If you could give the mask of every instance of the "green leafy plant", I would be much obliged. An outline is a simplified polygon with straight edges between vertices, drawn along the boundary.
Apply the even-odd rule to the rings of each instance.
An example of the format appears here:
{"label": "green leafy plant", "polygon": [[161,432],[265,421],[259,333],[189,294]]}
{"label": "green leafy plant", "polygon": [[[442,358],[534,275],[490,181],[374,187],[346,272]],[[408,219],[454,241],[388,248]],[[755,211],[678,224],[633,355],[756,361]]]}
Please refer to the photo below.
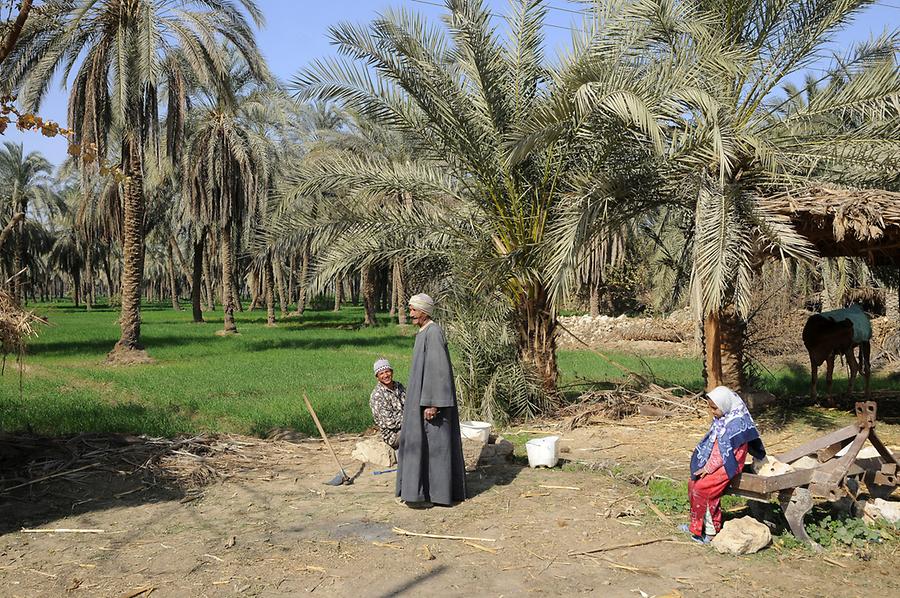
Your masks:
{"label": "green leafy plant", "polygon": [[860,519],[852,518],[834,518],[830,515],[806,527],[807,532],[811,539],[823,546],[831,546],[835,543],[846,546],[861,546],[869,542],[879,542],[883,539],[880,531],[869,527]]}
{"label": "green leafy plant", "polygon": [[677,513],[687,512],[689,508],[689,500],[687,490],[687,484],[684,482],[673,482],[665,480],[657,480],[655,479],[650,481],[648,487],[651,500],[655,505],[668,512]]}

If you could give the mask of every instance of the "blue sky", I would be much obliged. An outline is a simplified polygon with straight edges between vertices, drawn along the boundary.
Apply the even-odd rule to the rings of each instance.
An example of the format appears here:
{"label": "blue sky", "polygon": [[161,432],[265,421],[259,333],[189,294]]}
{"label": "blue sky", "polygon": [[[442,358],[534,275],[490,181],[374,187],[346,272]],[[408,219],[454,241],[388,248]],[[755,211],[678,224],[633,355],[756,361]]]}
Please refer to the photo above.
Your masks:
{"label": "blue sky", "polygon": [[[267,19],[266,27],[258,34],[258,42],[274,74],[283,80],[287,80],[310,61],[334,53],[327,39],[328,27],[341,21],[366,22],[388,7],[406,6],[436,20],[443,11],[438,0],[257,0]],[[851,26],[837,35],[834,42],[834,48],[846,48],[856,42],[866,40],[884,31],[900,26],[900,0],[888,0],[876,4],[861,14]],[[580,26],[581,17],[571,12],[585,5],[574,1],[564,0],[550,0],[547,4],[551,7],[545,32],[548,50],[551,55],[566,47],[570,36],[568,28]],[[27,151],[41,151],[52,163],[59,164],[65,157],[65,142],[60,138],[47,139],[36,133],[23,133],[10,127],[2,138],[3,141],[23,142]],[[55,86],[39,111],[41,116],[61,123],[65,122],[67,91]],[[488,0],[496,14],[505,14],[508,6],[507,0]]]}

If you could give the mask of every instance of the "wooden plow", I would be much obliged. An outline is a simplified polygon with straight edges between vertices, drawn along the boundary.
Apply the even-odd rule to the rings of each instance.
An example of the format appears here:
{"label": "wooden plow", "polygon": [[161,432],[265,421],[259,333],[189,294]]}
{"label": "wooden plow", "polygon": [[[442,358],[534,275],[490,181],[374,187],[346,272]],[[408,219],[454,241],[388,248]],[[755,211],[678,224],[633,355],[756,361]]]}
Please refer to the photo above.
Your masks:
{"label": "wooden plow", "polygon": [[[834,502],[846,498],[856,503],[861,483],[865,484],[868,494],[874,497],[887,497],[898,486],[898,462],[877,436],[875,429],[877,404],[873,401],[855,403],[856,423],[806,443],[774,458],[783,463],[791,464],[807,456],[815,457],[819,465],[808,469],[800,469],[780,475],[767,477],[744,472],[733,480],[728,493],[767,503],[776,494],[792,533],[795,537],[817,549],[821,548],[806,534],[803,520],[817,499]],[[878,457],[857,458],[867,440],[878,451]],[[843,455],[837,456],[847,446]]]}

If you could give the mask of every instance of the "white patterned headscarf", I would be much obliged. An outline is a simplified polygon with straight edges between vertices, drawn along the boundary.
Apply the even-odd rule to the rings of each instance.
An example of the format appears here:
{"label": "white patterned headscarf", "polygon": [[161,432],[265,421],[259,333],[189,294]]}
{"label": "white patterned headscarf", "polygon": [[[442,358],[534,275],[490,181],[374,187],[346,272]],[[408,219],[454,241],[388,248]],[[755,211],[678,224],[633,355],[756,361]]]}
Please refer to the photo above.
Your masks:
{"label": "white patterned headscarf", "polygon": [[715,416],[706,435],[698,444],[691,458],[691,473],[698,472],[707,462],[717,440],[720,452],[729,478],[733,477],[738,469],[734,450],[746,443],[753,443],[750,452],[760,458],[765,457],[765,451],[754,421],[741,397],[725,386],[719,386],[705,394],[724,414],[720,417]]}
{"label": "white patterned headscarf", "polygon": [[720,409],[724,416],[728,414],[734,409],[743,405],[742,399],[728,387],[722,386],[718,386],[707,393],[708,398]]}
{"label": "white patterned headscarf", "polygon": [[429,295],[422,293],[410,297],[409,306],[425,313],[430,316],[432,314],[434,307],[434,300]]}

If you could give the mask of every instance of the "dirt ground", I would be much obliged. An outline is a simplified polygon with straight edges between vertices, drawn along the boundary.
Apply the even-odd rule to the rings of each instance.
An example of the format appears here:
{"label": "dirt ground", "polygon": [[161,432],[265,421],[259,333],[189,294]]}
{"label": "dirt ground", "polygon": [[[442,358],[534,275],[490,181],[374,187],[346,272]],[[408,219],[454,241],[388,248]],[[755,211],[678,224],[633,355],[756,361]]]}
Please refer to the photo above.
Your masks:
{"label": "dirt ground", "polygon": [[[208,469],[218,459],[229,464],[197,489],[148,477],[145,468],[127,466],[99,450],[95,467],[0,494],[0,593],[4,596],[292,596],[309,593],[328,596],[470,595],[499,596],[537,595],[668,596],[726,595],[755,596],[900,596],[897,541],[853,551],[833,549],[819,555],[801,548],[771,547],[751,557],[721,556],[710,547],[693,544],[677,532],[678,517],[660,516],[649,509],[643,482],[652,478],[684,479],[690,451],[705,430],[704,420],[655,420],[637,417],[619,421],[602,421],[562,434],[564,467],[531,470],[519,460],[482,467],[468,475],[469,500],[453,508],[411,509],[393,501],[394,474],[373,475],[374,467],[350,460],[356,437],[339,438],[337,451],[356,481],[352,486],[334,487],[322,485],[337,469],[321,442],[224,438],[218,440],[219,453],[206,458],[174,454],[172,464],[184,469],[193,459]],[[759,418],[769,450],[777,453],[844,424],[849,415],[823,412],[804,416],[773,415]],[[460,535],[478,539],[468,542],[397,535],[395,528],[421,533]],[[659,538],[669,541],[581,556],[571,553]],[[879,425],[879,433],[888,445],[900,445],[900,425]],[[100,529],[103,533],[23,533],[22,528]],[[560,422],[542,422],[526,429],[555,432]]]}

